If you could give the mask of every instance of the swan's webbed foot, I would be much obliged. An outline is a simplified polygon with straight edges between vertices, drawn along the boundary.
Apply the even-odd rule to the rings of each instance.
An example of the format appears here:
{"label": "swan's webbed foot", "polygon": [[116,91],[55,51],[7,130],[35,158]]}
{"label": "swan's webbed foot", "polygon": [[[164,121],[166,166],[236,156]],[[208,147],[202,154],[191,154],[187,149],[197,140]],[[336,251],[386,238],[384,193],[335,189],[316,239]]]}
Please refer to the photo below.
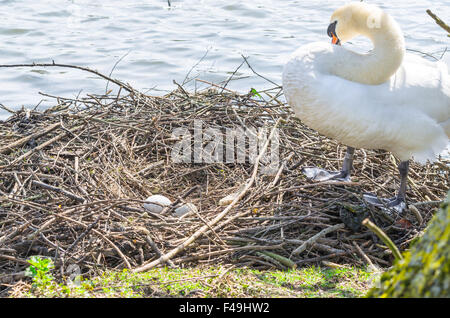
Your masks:
{"label": "swan's webbed foot", "polygon": [[400,173],[401,179],[400,187],[397,196],[393,198],[387,199],[378,198],[375,194],[365,194],[363,197],[366,202],[371,205],[376,206],[388,212],[394,211],[400,214],[406,209],[406,204],[405,200],[406,194],[407,178],[409,167],[409,161],[404,161],[399,164],[398,168]]}
{"label": "swan's webbed foot", "polygon": [[348,146],[341,171],[330,171],[322,169],[315,167],[306,167],[301,170],[306,176],[309,179],[313,181],[323,182],[323,181],[346,182],[350,182],[350,175],[352,168],[354,148]]}
{"label": "swan's webbed foot", "polygon": [[306,167],[302,169],[303,174],[305,174],[307,178],[313,181],[319,182],[328,181],[343,182],[341,181],[348,182],[350,181],[350,173],[343,171],[337,172],[339,171],[330,171],[322,169],[315,167]]}
{"label": "swan's webbed foot", "polygon": [[369,204],[380,208],[388,212],[394,211],[395,212],[399,214],[400,214],[404,211],[406,207],[406,203],[404,199],[404,198],[399,197],[389,198],[378,198],[376,195],[368,193],[363,195],[364,200]]}

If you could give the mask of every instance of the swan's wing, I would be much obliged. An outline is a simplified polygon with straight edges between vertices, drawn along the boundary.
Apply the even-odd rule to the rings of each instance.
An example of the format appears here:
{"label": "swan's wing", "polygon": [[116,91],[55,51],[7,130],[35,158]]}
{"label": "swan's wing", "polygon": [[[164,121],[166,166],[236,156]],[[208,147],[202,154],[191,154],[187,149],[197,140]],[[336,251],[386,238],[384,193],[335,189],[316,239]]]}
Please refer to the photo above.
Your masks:
{"label": "swan's wing", "polygon": [[391,151],[403,160],[414,156],[417,161],[424,162],[428,159],[432,160],[448,145],[448,138],[441,124],[450,119],[450,88],[448,72],[444,73],[440,64],[408,57],[401,69],[389,82],[377,86],[355,83],[329,74],[317,73],[312,76],[308,85],[308,92],[314,94],[308,99],[315,101],[309,105],[304,105],[304,115],[300,117],[308,124],[323,134],[336,139],[351,146],[376,149],[381,148]]}
{"label": "swan's wing", "polygon": [[450,119],[450,79],[448,71],[445,65],[441,62],[432,62],[424,59],[416,55],[407,54],[402,65],[390,81],[382,85],[376,86],[369,86],[367,92],[371,98],[380,102],[388,101],[394,107],[401,107],[408,111],[416,110],[421,112],[438,122],[442,122]]}

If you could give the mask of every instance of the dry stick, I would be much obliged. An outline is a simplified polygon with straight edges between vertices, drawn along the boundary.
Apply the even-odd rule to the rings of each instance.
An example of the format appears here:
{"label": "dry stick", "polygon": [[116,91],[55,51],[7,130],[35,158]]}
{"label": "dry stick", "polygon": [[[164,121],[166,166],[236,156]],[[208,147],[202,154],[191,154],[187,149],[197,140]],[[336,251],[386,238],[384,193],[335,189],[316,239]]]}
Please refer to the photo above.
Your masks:
{"label": "dry stick", "polygon": [[438,25],[449,33],[449,37],[450,35],[450,26],[449,26],[443,21],[438,17],[430,10],[428,9],[426,12],[433,18]]}
{"label": "dry stick", "polygon": [[0,259],[4,259],[15,262],[27,265],[29,265],[29,263],[25,260],[19,259],[15,257],[8,255],[6,255],[0,254]]}
{"label": "dry stick", "polygon": [[[92,232],[96,233],[98,235],[109,244],[110,244],[113,249],[117,252],[124,262],[128,269],[131,269],[131,266],[126,257],[117,246],[102,233],[96,229],[92,229]],[[86,228],[90,227],[89,226],[83,223],[68,217],[67,217],[60,214],[58,215],[54,215],[58,218],[62,218],[68,221],[74,222],[75,223]]]}
{"label": "dry stick", "polygon": [[89,72],[101,77],[107,80],[112,82],[120,87],[124,88],[126,90],[131,93],[135,91],[132,88],[125,84],[117,80],[111,78],[94,70],[84,67],[74,65],[64,64],[53,63],[55,62],[51,63],[43,63],[21,64],[12,64],[0,65],[0,68],[4,68],[25,67],[60,67],[77,69]]}
{"label": "dry stick", "polygon": [[329,227],[316,234],[307,240],[299,247],[292,252],[291,255],[297,255],[301,253],[310,245],[314,243],[321,237],[327,234],[340,229],[344,228],[346,226],[342,223]]}
{"label": "dry stick", "polygon": [[224,90],[234,76],[237,72],[242,66],[245,62],[244,60],[235,70],[223,85],[223,87],[220,93],[221,94],[222,94]]}
{"label": "dry stick", "polygon": [[208,84],[215,87],[220,88],[223,90],[227,91],[234,94],[238,94],[236,92],[224,87],[208,81],[200,79],[195,79],[195,81],[198,81],[203,83]]}
{"label": "dry stick", "polygon": [[164,207],[163,210],[158,214],[163,215],[167,214],[170,211],[174,209],[176,205],[180,203],[182,200],[183,199],[187,197],[192,193],[201,187],[198,184],[187,191],[181,196],[168,206]]}
{"label": "dry stick", "polygon": [[363,225],[367,227],[379,237],[388,247],[392,252],[394,256],[397,260],[402,260],[403,258],[400,252],[396,246],[391,240],[381,229],[368,219],[365,219],[362,223]]}
{"label": "dry stick", "polygon": [[359,246],[355,241],[352,241],[352,243],[355,247],[359,253],[363,258],[369,266],[371,268],[374,270],[378,270],[377,268],[370,259]]}
{"label": "dry stick", "polygon": [[289,259],[280,255],[267,251],[262,251],[259,253],[265,254],[265,255],[274,259],[281,263],[283,265],[284,265],[289,268],[295,269],[297,266],[297,264]]}
{"label": "dry stick", "polygon": [[312,258],[308,259],[301,260],[296,262],[297,265],[300,265],[310,263],[319,262],[325,260],[323,259],[328,259],[337,257],[347,255],[352,253],[352,251],[345,251],[343,252],[336,253],[332,254],[329,254]]}
{"label": "dry stick", "polygon": [[152,163],[148,166],[142,169],[136,173],[135,172],[134,176],[141,175],[144,177],[146,177],[149,170],[151,170],[160,166],[164,164],[166,162],[163,160],[159,160],[159,161]]}
{"label": "dry stick", "polygon": [[286,158],[280,166],[280,167],[271,185],[271,187],[275,187],[279,180],[283,171],[284,171],[287,165],[287,162],[292,158],[294,154],[292,153]]}
{"label": "dry stick", "polygon": [[256,178],[258,171],[259,163],[262,157],[265,153],[268,147],[268,145],[273,136],[276,129],[281,119],[278,119],[273,128],[268,139],[266,141],[261,152],[256,159],[254,166],[253,172],[250,180],[245,187],[237,197],[218,215],[210,222],[206,225],[203,226],[184,242],[171,251],[152,262],[134,269],[133,271],[134,273],[143,271],[148,270],[162,263],[166,262],[175,256],[182,251],[188,246],[193,243],[196,239],[203,235],[206,231],[210,229],[227,215],[240,199],[242,199],[247,192],[253,184]]}
{"label": "dry stick", "polygon": [[62,194],[72,199],[83,203],[86,201],[85,199],[66,190],[62,189],[58,187],[52,186],[38,181],[32,180],[32,184],[44,188],[48,190],[54,191]]}
{"label": "dry stick", "polygon": [[[191,72],[202,62],[209,52],[209,48],[208,48],[205,53],[199,61],[194,64],[186,75],[181,85],[182,86],[183,86],[189,82],[192,81],[188,79],[188,78]],[[169,5],[170,7],[170,3],[169,1]]]}
{"label": "dry stick", "polygon": [[66,131],[54,137],[34,148],[22,155],[18,157],[9,164],[5,166],[0,166],[0,169],[13,165],[28,157],[37,151],[42,149],[59,140],[64,137],[64,136],[70,132],[72,133],[78,130],[84,126],[85,125],[80,125],[68,131]]}
{"label": "dry stick", "polygon": [[423,220],[423,219],[420,213],[420,212],[415,205],[409,205],[409,209],[415,216],[420,226],[421,224],[422,226]]}
{"label": "dry stick", "polygon": [[[158,257],[160,257],[163,255],[153,240],[150,236],[151,235],[146,235],[144,238],[146,242],[148,243],[155,252]],[[176,266],[172,261],[168,260],[167,263],[170,267],[175,268]]]}
{"label": "dry stick", "polygon": [[100,219],[102,216],[102,214],[99,214],[99,215],[93,223],[89,225],[83,233],[77,237],[71,245],[66,249],[65,254],[66,254],[72,250],[78,243],[81,239],[82,239],[97,225],[100,220]]}
{"label": "dry stick", "polygon": [[269,79],[261,75],[255,71],[248,61],[248,59],[242,54],[241,53],[242,58],[243,58],[247,65],[254,74],[264,79],[269,82],[278,87],[281,87],[281,85],[276,83]]}
{"label": "dry stick", "polygon": [[139,131],[146,133],[150,133],[152,132],[141,128],[128,125],[113,123],[115,122],[109,122],[105,120],[100,119],[95,117],[87,117],[75,114],[65,114],[63,115],[69,117],[73,118],[77,118],[89,121],[90,120],[104,124],[113,126],[127,129],[131,129]]}
{"label": "dry stick", "polygon": [[202,253],[195,255],[175,260],[178,262],[184,262],[208,258],[219,255],[233,253],[241,251],[265,251],[271,249],[278,249],[282,248],[283,244],[277,244],[279,245],[269,246],[263,245],[259,246],[251,245],[244,246],[231,248],[220,250],[214,251],[207,253]]}
{"label": "dry stick", "polygon": [[1,108],[7,111],[12,114],[14,114],[17,112],[0,103],[0,108]]}
{"label": "dry stick", "polygon": [[63,179],[59,176],[41,173],[36,173],[32,171],[6,171],[2,172],[2,175],[15,175],[13,174],[28,176],[32,175],[41,178],[53,179],[57,179],[62,182]]}
{"label": "dry stick", "polygon": [[6,154],[10,153],[13,149],[22,145],[32,139],[36,139],[54,130],[60,126],[60,123],[56,123],[43,130],[30,135],[20,139],[12,143],[7,145],[0,148],[0,154]]}
{"label": "dry stick", "polygon": [[[35,237],[42,232],[58,219],[58,217],[68,214],[72,214],[77,210],[88,207],[96,203],[110,203],[110,200],[106,200],[104,201],[99,201],[92,203],[86,203],[81,205],[77,205],[74,207],[66,210],[57,214],[54,214],[53,218],[50,219],[43,224],[34,232],[30,234],[26,237],[26,240],[34,240]],[[102,209],[102,206],[91,209],[91,212],[94,212],[98,210]],[[20,201],[15,203],[20,204]]]}

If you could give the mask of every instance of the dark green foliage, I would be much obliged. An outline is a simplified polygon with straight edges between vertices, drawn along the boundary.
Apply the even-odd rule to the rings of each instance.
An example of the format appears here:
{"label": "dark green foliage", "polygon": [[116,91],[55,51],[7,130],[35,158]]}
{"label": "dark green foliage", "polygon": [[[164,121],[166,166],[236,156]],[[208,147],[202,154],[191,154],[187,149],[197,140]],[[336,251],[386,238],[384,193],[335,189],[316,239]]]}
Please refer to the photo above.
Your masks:
{"label": "dark green foliage", "polygon": [[383,274],[377,286],[370,290],[367,297],[450,297],[450,192],[447,200],[433,218],[424,234],[411,248],[408,252],[404,254],[404,260],[396,262],[393,269]]}

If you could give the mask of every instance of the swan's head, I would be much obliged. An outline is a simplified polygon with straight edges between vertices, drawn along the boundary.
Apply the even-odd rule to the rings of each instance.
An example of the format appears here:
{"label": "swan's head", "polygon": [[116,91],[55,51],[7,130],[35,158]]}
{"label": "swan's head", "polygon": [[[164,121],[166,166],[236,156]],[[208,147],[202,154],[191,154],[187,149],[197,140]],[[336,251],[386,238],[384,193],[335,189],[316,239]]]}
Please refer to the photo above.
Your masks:
{"label": "swan's head", "polygon": [[352,2],[337,9],[333,14],[330,20],[330,25],[328,28],[328,35],[333,38],[333,44],[345,43],[358,35],[363,35],[372,39],[375,34],[379,32],[384,32],[385,29],[388,28],[392,19],[377,6],[368,4],[361,2]]}

